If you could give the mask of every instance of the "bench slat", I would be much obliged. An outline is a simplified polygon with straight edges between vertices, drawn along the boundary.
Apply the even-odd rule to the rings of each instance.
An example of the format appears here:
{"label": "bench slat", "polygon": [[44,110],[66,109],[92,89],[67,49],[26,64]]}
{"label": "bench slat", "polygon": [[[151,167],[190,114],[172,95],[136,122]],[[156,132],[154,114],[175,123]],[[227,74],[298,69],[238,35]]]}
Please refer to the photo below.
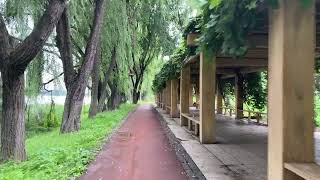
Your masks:
{"label": "bench slat", "polygon": [[303,178],[307,180],[320,180],[320,166],[314,163],[285,163],[284,165],[286,169],[287,169],[298,175]]}
{"label": "bench slat", "polygon": [[193,117],[189,114],[183,113],[181,113],[182,116],[198,124],[200,123],[199,117]]}

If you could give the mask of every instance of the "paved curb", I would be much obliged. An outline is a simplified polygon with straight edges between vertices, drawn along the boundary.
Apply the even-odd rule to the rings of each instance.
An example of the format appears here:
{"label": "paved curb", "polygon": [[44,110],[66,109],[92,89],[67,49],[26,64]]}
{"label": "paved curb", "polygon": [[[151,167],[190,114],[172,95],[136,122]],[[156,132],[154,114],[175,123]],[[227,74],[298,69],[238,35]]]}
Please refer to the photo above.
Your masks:
{"label": "paved curb", "polygon": [[157,119],[159,119],[162,127],[168,139],[170,144],[173,148],[174,149],[179,160],[187,174],[188,177],[193,180],[206,180],[205,176],[204,176],[200,170],[189,155],[181,144],[180,142],[175,136],[168,126],[162,115],[156,110],[154,106],[153,107],[153,111],[156,115]]}

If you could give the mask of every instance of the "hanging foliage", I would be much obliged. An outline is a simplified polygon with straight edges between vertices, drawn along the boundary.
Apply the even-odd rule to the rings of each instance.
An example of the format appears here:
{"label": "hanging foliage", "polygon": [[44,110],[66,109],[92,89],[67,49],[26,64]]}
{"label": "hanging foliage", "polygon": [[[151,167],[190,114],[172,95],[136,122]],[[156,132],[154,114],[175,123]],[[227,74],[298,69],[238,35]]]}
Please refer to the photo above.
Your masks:
{"label": "hanging foliage", "polygon": [[[251,73],[243,75],[243,97],[244,103],[248,105],[248,107],[252,110],[258,110],[262,111],[265,110],[266,106],[267,94],[267,74],[264,72],[257,72],[255,73]],[[234,78],[229,78],[231,79],[222,79],[220,80],[220,84],[226,106],[231,106],[231,97],[235,96],[234,92],[235,88],[235,83]]]}
{"label": "hanging foliage", "polygon": [[161,70],[155,77],[152,88],[154,92],[158,92],[165,88],[166,81],[176,78],[180,75],[181,69],[183,65],[183,63],[186,57],[187,57],[190,55],[190,51],[186,46],[186,44],[184,40],[180,45],[175,51],[170,60],[164,64]]}
{"label": "hanging foliage", "polygon": [[39,95],[40,91],[42,87],[42,73],[44,69],[43,52],[40,52],[36,57],[30,64],[27,69],[26,84],[26,95],[30,97],[30,96],[34,97],[38,95]]}

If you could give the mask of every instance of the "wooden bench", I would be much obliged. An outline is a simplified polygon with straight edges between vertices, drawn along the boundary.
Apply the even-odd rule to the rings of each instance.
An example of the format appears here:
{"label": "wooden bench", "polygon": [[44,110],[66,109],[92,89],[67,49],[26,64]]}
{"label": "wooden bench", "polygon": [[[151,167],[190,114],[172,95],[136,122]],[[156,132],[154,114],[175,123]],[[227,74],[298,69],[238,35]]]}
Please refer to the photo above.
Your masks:
{"label": "wooden bench", "polygon": [[[252,118],[256,119],[257,124],[262,124],[264,123],[261,123],[262,117],[262,115],[267,115],[267,113],[253,111],[247,110],[238,110],[241,111],[244,113],[247,113],[248,115],[247,119],[248,119],[249,123],[252,119]],[[223,111],[224,110],[223,114],[226,115],[228,112],[229,110],[229,116],[232,116],[234,112],[235,113],[236,113],[236,109],[227,107],[221,107]],[[268,123],[269,122],[266,122],[266,126]]]}
{"label": "wooden bench", "polygon": [[198,135],[199,134],[199,130],[200,120],[198,116],[193,116],[195,115],[185,113],[181,113],[181,116],[185,117],[188,121],[188,129],[192,131],[192,122],[195,123],[194,134]]}
{"label": "wooden bench", "polygon": [[285,163],[284,166],[286,169],[290,171],[307,180],[320,180],[320,166],[314,163]]}

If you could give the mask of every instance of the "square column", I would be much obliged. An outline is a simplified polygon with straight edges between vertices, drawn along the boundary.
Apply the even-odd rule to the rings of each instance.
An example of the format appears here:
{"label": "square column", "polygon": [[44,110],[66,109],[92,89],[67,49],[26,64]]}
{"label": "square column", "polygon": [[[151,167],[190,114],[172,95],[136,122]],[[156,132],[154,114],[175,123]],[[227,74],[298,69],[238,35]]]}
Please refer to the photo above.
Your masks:
{"label": "square column", "polygon": [[189,106],[193,106],[193,86],[194,85],[190,84],[189,89]]}
{"label": "square column", "polygon": [[159,105],[160,109],[162,106],[161,102],[162,104],[162,90],[159,94],[160,96],[160,107]]}
{"label": "square column", "polygon": [[[199,104],[200,98],[199,84],[200,83],[196,83],[194,87],[196,100],[196,103]],[[199,108],[198,106],[197,108]]]}
{"label": "square column", "polygon": [[191,73],[190,66],[186,65],[188,66],[183,67],[181,71],[180,87],[180,125],[183,126],[184,126],[188,125],[188,121],[185,117],[181,115],[181,113],[184,113],[189,114],[189,97],[190,83],[190,79]]}
{"label": "square column", "polygon": [[163,102],[162,109],[165,110],[166,110],[166,105],[167,101],[166,103],[167,99],[167,87],[163,89]]}
{"label": "square column", "polygon": [[200,142],[206,144],[215,143],[215,97],[216,75],[216,60],[215,56],[213,52],[206,50],[208,51],[201,52],[200,57],[200,113]]}
{"label": "square column", "polygon": [[216,84],[217,86],[216,90],[217,106],[217,114],[222,114],[223,96],[222,98],[222,95],[221,88],[219,83],[218,81],[218,79]]}
{"label": "square column", "polygon": [[166,107],[166,112],[169,114],[170,113],[170,109],[167,107],[170,107],[171,103],[171,83],[172,82],[168,81],[166,83],[167,96]]}
{"label": "square column", "polygon": [[171,104],[170,115],[172,118],[176,118],[179,117],[178,110],[178,81],[176,79],[172,79],[174,80],[171,80]]}
{"label": "square column", "polygon": [[313,130],[314,132],[313,115],[314,78],[315,48],[315,2],[311,1],[311,7],[303,7],[299,0],[279,0],[279,8],[275,9],[270,9],[269,42],[269,71],[268,75],[269,79],[268,94],[268,119],[269,123],[268,148],[268,179],[273,180],[295,180],[302,179],[292,172],[284,168],[284,163],[312,163],[315,161],[314,154],[314,143]]}
{"label": "square column", "polygon": [[235,101],[236,108],[235,106],[236,112],[235,112],[236,114],[236,119],[242,119],[243,117],[243,78],[241,74],[237,73],[235,77],[235,97],[236,103]]}

